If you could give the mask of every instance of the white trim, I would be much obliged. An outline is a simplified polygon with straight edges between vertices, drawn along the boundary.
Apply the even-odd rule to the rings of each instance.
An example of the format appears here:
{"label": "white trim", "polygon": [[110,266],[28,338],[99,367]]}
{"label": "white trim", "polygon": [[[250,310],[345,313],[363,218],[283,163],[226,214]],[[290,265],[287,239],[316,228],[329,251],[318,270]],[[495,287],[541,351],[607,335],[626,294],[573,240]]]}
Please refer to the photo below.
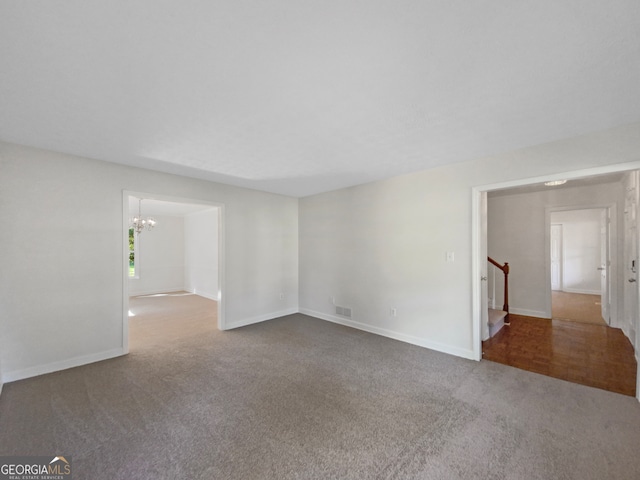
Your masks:
{"label": "white trim", "polygon": [[177,286],[176,288],[172,288],[159,290],[155,289],[151,290],[147,290],[132,292],[129,293],[129,297],[146,296],[152,295],[167,294],[178,292],[182,291],[190,293],[194,293],[187,290],[182,286]]}
{"label": "white trim", "polygon": [[481,260],[482,244],[488,240],[481,238],[481,225],[483,212],[481,207],[483,191],[475,186],[472,190],[472,207],[471,211],[472,217],[472,243],[471,247],[472,263],[471,281],[472,299],[472,348],[473,354],[472,359],[479,361],[482,359],[482,336],[483,332],[482,317],[482,310],[483,306],[481,278],[483,270]]}
{"label": "white trim", "polygon": [[119,348],[99,353],[76,357],[46,364],[32,367],[7,373],[3,375],[3,381],[7,383],[41,375],[89,364],[121,356],[126,354],[122,348]]}
{"label": "white trim", "polygon": [[253,324],[259,323],[281,317],[298,313],[298,309],[294,307],[276,312],[265,314],[250,318],[227,323],[226,330],[229,330],[246,326]]}
{"label": "white trim", "polygon": [[528,309],[516,308],[509,306],[509,312],[518,315],[533,317],[544,319],[552,318],[545,313],[547,312],[532,310]]}
{"label": "white trim", "polygon": [[2,393],[2,389],[4,384],[1,380],[0,382],[0,396]]}
{"label": "white trim", "polygon": [[[565,288],[561,291],[567,293],[584,294],[600,296],[602,295],[602,291],[590,290],[579,289],[569,288]],[[612,263],[613,265],[613,260]]]}
{"label": "white trim", "polygon": [[198,292],[181,287],[177,288],[164,290],[159,291],[157,290],[152,290],[134,293],[130,294],[130,298],[145,296],[162,295],[169,295],[178,292],[183,292],[195,295],[212,300],[218,301],[218,298],[214,295]]}
{"label": "white trim", "polygon": [[448,354],[472,360],[476,359],[474,350],[463,349],[431,341],[423,338],[417,337],[394,331],[373,326],[352,320],[345,319],[340,317],[323,313],[308,309],[303,308],[298,311],[306,315],[323,320],[349,327],[359,330],[415,345]]}
{"label": "white trim", "polygon": [[565,179],[567,180],[578,179],[585,177],[636,170],[640,169],[640,160],[630,162],[578,170],[552,175],[533,177],[473,187],[474,190],[490,192],[491,191],[542,183],[549,181]]}
{"label": "white trim", "polygon": [[631,332],[632,330],[631,321],[625,321],[620,325],[618,326],[622,331],[627,338],[631,339]]}
{"label": "white trim", "polygon": [[129,353],[129,285],[130,281],[129,272],[129,264],[128,260],[129,254],[129,199],[130,193],[123,189],[123,200],[122,205],[123,217],[123,240],[122,247],[123,251],[122,258],[123,267],[122,305],[123,309],[122,314],[122,349],[124,353]]}
{"label": "white trim", "polygon": [[217,302],[218,301],[218,297],[215,295],[210,294],[202,292],[198,292],[189,290],[184,290],[186,291],[193,294],[207,299],[212,300]]}
{"label": "white trim", "polygon": [[[217,308],[218,330],[227,330],[226,324],[224,291],[226,291],[225,284],[225,230],[224,226],[225,204],[201,199],[181,197],[145,192],[125,190],[122,191],[123,197],[123,276],[122,346],[124,354],[129,353],[129,295],[128,254],[129,201],[128,196],[178,203],[184,203],[205,205],[218,209],[218,289]],[[136,295],[144,295],[139,293]]]}
{"label": "white trim", "polygon": [[217,301],[218,330],[226,330],[226,304],[224,291],[226,293],[225,274],[226,257],[225,248],[225,222],[226,208],[224,203],[220,203],[218,206],[218,289],[216,301]]}

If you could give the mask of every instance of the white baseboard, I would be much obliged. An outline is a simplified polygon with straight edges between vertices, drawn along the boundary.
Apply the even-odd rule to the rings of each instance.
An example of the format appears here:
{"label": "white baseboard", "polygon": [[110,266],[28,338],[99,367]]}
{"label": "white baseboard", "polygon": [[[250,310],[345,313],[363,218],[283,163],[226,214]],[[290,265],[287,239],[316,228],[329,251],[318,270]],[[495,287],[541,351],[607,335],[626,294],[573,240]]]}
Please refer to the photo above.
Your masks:
{"label": "white baseboard", "polygon": [[186,291],[182,286],[171,289],[166,289],[158,290],[156,289],[152,290],[148,290],[138,291],[134,292],[130,291],[129,294],[130,297],[142,296],[153,295],[166,294],[175,292]]}
{"label": "white baseboard", "polygon": [[300,308],[300,313],[320,319],[339,324],[378,335],[415,345],[444,353],[472,360],[475,358],[472,350],[463,349],[435,342],[422,338],[374,326],[328,314],[308,309]]}
{"label": "white baseboard", "polygon": [[204,292],[199,292],[192,290],[184,290],[195,295],[205,298],[215,301],[219,301],[217,294],[211,294]]}
{"label": "white baseboard", "polygon": [[601,296],[602,294],[600,290],[595,291],[591,290],[576,289],[570,288],[565,288],[561,291],[568,293],[584,294]]}
{"label": "white baseboard", "polygon": [[246,319],[239,320],[232,322],[226,322],[224,330],[229,330],[273,319],[293,314],[298,313],[298,309],[294,307],[287,309]]}
{"label": "white baseboard", "polygon": [[206,292],[199,292],[181,287],[178,287],[174,289],[158,291],[159,290],[152,290],[135,292],[130,292],[130,297],[142,296],[157,295],[167,294],[182,291],[197,295],[211,300],[218,301],[217,294],[210,294]]}
{"label": "white baseboard", "polygon": [[629,322],[624,322],[620,327],[620,328],[625,336],[629,339],[632,344],[633,344],[633,341],[631,337],[631,324],[630,326]]}
{"label": "white baseboard", "polygon": [[124,355],[124,350],[121,348],[111,350],[95,354],[87,355],[68,359],[43,365],[36,366],[3,374],[3,382],[7,383],[45,374],[80,366]]}
{"label": "white baseboard", "polygon": [[509,307],[509,313],[512,313],[518,315],[534,317],[548,319],[551,317],[545,312],[519,308]]}

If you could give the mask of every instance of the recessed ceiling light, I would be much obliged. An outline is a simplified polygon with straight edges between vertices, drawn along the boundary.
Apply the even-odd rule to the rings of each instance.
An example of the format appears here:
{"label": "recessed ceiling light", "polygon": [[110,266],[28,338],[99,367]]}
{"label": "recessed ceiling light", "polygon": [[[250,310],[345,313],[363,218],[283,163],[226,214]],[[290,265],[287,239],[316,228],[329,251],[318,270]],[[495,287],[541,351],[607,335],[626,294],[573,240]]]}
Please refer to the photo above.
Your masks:
{"label": "recessed ceiling light", "polygon": [[565,184],[568,181],[566,180],[557,180],[553,181],[549,181],[544,183],[545,186],[557,186]]}

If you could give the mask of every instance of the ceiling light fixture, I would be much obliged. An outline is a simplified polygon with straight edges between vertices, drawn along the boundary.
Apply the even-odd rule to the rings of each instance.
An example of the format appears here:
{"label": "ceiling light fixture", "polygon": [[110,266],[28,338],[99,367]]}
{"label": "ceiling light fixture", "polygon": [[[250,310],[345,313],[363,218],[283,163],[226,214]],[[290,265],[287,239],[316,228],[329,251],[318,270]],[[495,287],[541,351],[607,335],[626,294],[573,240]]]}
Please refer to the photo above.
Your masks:
{"label": "ceiling light fixture", "polygon": [[545,186],[558,186],[567,183],[567,180],[556,180],[554,181],[549,181],[544,183]]}
{"label": "ceiling light fixture", "polygon": [[151,230],[157,223],[153,217],[143,218],[141,214],[141,205],[142,199],[139,199],[139,210],[138,215],[130,219],[130,228],[133,228],[136,233],[139,234],[146,228],[147,230]]}

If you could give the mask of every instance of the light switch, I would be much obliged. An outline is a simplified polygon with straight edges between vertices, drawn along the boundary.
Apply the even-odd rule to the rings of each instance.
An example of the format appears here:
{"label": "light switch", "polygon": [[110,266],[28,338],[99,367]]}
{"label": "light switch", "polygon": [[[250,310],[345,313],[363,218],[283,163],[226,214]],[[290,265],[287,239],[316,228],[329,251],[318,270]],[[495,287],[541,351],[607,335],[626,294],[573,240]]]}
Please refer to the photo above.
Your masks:
{"label": "light switch", "polygon": [[454,262],[455,260],[455,253],[453,252],[446,252],[446,261],[449,262]]}

